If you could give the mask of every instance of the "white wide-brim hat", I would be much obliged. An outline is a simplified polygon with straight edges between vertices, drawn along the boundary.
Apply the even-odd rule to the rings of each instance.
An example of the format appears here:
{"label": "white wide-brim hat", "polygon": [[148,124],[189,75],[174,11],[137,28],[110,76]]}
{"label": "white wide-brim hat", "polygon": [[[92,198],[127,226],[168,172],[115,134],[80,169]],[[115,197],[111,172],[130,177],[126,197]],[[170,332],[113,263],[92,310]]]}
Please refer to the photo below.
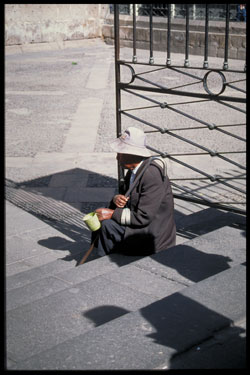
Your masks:
{"label": "white wide-brim hat", "polygon": [[150,151],[146,148],[146,135],[141,129],[133,127],[128,127],[125,131],[121,136],[114,141],[110,143],[111,148],[116,152],[119,153],[136,155],[141,156],[150,157],[151,155]]}

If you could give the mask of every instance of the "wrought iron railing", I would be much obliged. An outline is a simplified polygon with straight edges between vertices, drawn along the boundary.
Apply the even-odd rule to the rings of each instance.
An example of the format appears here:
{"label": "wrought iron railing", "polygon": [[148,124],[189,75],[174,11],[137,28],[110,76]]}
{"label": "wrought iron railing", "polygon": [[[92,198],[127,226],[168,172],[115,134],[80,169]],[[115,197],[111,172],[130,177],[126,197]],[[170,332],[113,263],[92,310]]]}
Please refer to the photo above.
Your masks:
{"label": "wrought iron railing", "polygon": [[[165,61],[157,62],[153,48],[153,5],[151,4],[149,15],[149,47],[141,59],[137,56],[136,33],[136,5],[133,3],[133,45],[130,58],[120,58],[119,18],[118,5],[114,5],[115,43],[116,94],[116,111],[117,137],[121,134],[126,124],[133,123],[143,128],[148,135],[148,148],[155,154],[168,159],[173,171],[180,170],[179,176],[175,171],[170,177],[175,198],[185,200],[242,214],[246,213],[246,103],[246,66],[244,60],[230,66],[228,59],[229,39],[229,4],[226,5],[225,30],[224,38],[225,44],[222,66],[211,67],[212,63],[209,54],[209,4],[205,5],[204,36],[204,56],[199,58],[199,62],[192,64],[189,54],[189,4],[185,4],[186,18],[184,64],[175,63],[171,48],[171,28],[172,6],[168,4],[167,42],[165,54],[161,52],[165,57]],[[118,167],[119,181],[122,185],[124,171]],[[219,122],[218,118],[225,120]]]}
{"label": "wrought iron railing", "polygon": [[[142,16],[149,16],[150,12],[151,5],[152,5],[152,10],[153,16],[164,17],[168,17],[169,4],[165,3],[165,4],[136,4],[136,11],[137,15]],[[226,4],[210,4],[209,15],[210,20],[217,21],[223,20],[226,16]],[[206,16],[206,4],[190,4],[190,19],[204,20]],[[246,20],[239,10],[239,4],[229,4],[229,17],[231,21],[246,21]],[[173,18],[186,18],[186,4],[171,4],[172,6],[171,12]],[[119,14],[129,15],[133,13],[132,8],[132,4],[119,4]],[[114,7],[111,3],[110,8],[111,13],[114,13]]]}

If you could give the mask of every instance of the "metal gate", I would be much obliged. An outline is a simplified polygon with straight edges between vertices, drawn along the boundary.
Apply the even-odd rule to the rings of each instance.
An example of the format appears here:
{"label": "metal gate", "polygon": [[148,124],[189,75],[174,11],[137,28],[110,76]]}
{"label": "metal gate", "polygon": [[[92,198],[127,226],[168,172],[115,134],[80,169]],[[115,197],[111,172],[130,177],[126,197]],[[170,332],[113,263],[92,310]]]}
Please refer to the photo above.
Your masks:
{"label": "metal gate", "polygon": [[[114,4],[115,65],[116,85],[116,115],[117,137],[129,126],[141,127],[147,135],[147,146],[154,154],[168,159],[168,171],[175,198],[246,215],[246,68],[245,61],[231,60],[229,65],[228,53],[229,49],[229,4],[226,4],[226,12],[224,22],[224,57],[221,59],[210,57],[209,4],[205,5],[204,34],[204,56],[191,56],[189,38],[189,17],[191,4],[185,4],[185,34],[184,47],[180,54],[171,53],[172,40],[171,19],[171,4],[167,4],[166,29],[166,51],[154,51],[154,27],[153,4],[148,4],[149,13],[148,18],[149,38],[148,49],[138,49],[136,36],[137,28],[136,4],[132,4],[133,36],[132,47],[120,48],[120,35],[119,4]],[[123,183],[124,171],[118,166],[119,187]]]}

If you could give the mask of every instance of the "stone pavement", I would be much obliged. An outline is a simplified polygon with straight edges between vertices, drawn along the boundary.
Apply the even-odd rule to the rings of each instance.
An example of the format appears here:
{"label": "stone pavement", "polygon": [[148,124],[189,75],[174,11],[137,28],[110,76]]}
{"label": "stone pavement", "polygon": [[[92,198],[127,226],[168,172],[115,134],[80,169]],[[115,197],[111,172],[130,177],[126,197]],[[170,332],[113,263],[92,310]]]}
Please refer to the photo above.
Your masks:
{"label": "stone pavement", "polygon": [[[6,72],[5,99],[6,103],[5,162],[6,191],[5,210],[5,257],[7,338],[6,364],[9,369],[67,369],[158,368],[193,368],[205,365],[213,369],[214,348],[219,344],[231,354],[231,360],[221,363],[222,368],[244,368],[244,347],[245,317],[244,292],[245,247],[244,217],[181,201],[175,201],[175,213],[178,226],[177,246],[171,252],[153,257],[127,259],[118,256],[96,259],[93,253],[85,265],[75,268],[77,261],[90,244],[90,234],[82,220],[83,214],[106,204],[117,190],[117,167],[114,153],[107,151],[108,139],[115,137],[114,64],[114,50],[99,39],[56,44],[20,46],[6,48]],[[163,328],[160,322],[170,308],[170,342],[159,334]],[[196,317],[201,314],[209,324],[198,330],[195,318],[184,324],[183,319],[194,312]],[[171,326],[176,327],[182,322],[182,332],[191,323],[182,342],[174,339],[175,333]],[[192,346],[198,344],[207,349],[198,357]],[[148,342],[144,333],[152,332],[150,325],[156,329],[157,334],[152,334]],[[101,346],[106,344],[106,339],[110,344],[110,352],[103,352]],[[97,357],[91,358],[98,342],[100,346]],[[177,321],[171,309],[180,307]],[[90,350],[85,353],[85,359],[81,362],[81,353],[89,346]],[[112,357],[112,348],[117,347],[117,356]],[[118,343],[116,339],[123,331],[123,340]],[[240,348],[233,355],[232,346]],[[129,350],[134,339],[134,352]],[[222,357],[219,349],[217,356]]]}
{"label": "stone pavement", "polygon": [[[6,168],[5,175],[7,180],[6,223],[7,247],[7,275],[25,269],[27,264],[39,265],[55,256],[60,258],[61,254],[70,255],[75,251],[85,250],[89,243],[89,233],[82,220],[83,214],[99,206],[107,203],[117,189],[116,174],[116,155],[112,153],[98,153],[94,151],[106,88],[112,55],[111,47],[98,40],[89,40],[70,44],[71,48],[54,49],[54,45],[48,44],[46,52],[40,50],[44,45],[33,46],[32,54],[23,48],[6,47]],[[22,251],[16,252],[16,245],[32,237],[37,228],[43,234],[40,246],[33,242],[30,251],[24,243]],[[109,61],[101,67],[99,61],[92,63],[95,53]],[[62,247],[61,252],[48,250],[51,246]],[[21,227],[16,221],[20,219],[25,219]],[[56,220],[60,220],[60,229],[58,232],[58,224]],[[47,240],[52,236],[55,242]],[[22,210],[17,210],[10,202]],[[61,76],[68,73],[65,79]],[[20,69],[24,74],[17,73]],[[19,74],[19,79],[14,78]],[[113,133],[115,138],[115,127]]]}

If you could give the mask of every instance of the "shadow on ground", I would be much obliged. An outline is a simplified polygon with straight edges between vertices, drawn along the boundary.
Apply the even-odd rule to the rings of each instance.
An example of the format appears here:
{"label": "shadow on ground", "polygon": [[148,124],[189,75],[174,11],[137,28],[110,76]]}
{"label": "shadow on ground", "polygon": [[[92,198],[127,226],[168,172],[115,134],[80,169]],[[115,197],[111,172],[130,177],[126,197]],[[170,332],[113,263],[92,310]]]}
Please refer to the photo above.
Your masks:
{"label": "shadow on ground", "polygon": [[85,225],[82,219],[85,214],[108,204],[108,202],[102,202],[98,196],[98,202],[89,202],[87,196],[85,201],[84,187],[95,188],[106,187],[115,189],[117,185],[116,179],[86,170],[77,168],[54,174],[27,181],[19,182],[15,182],[9,179],[5,179],[5,196],[6,200],[46,223],[71,240],[59,236],[46,238],[42,238],[37,242],[43,246],[55,250],[69,251],[71,253],[62,259],[69,261],[73,259],[79,261],[79,254],[88,249],[90,241],[91,234]]}
{"label": "shadow on ground", "polygon": [[[121,353],[121,346],[128,344],[134,346],[135,357],[132,364],[138,366],[141,360],[144,366],[147,359],[151,361],[153,356],[155,361],[162,364],[161,368],[174,369],[187,369],[246,368],[246,346],[245,329],[234,325],[232,320],[221,314],[178,292],[140,309],[136,312],[131,312],[125,309],[111,305],[99,306],[84,312],[83,316],[93,321],[96,327],[130,313],[130,318],[120,321],[120,331],[119,340],[110,341],[111,348],[106,353],[112,352],[119,363],[119,359],[115,353]],[[135,342],[131,343],[130,335],[134,337]],[[163,357],[158,353],[164,353]],[[165,347],[161,352],[161,347]]]}
{"label": "shadow on ground", "polygon": [[[80,169],[75,169],[32,180],[19,183],[6,179],[5,194],[6,200],[17,206],[51,226],[72,240],[68,240],[59,236],[39,239],[38,244],[53,250],[69,251],[70,255],[62,258],[67,261],[74,259],[78,262],[83,246],[89,246],[90,238],[90,232],[84,225],[82,218],[84,214],[93,210],[98,207],[107,205],[109,202],[89,202],[85,201],[65,202],[62,191],[55,186],[51,189],[51,180],[64,181],[64,186],[68,188],[72,187],[82,189],[86,187],[109,187],[116,188],[118,182],[112,178]],[[216,327],[224,328],[230,326],[231,320],[224,316],[179,293],[173,294],[141,309],[140,314],[153,328],[150,333],[139,331],[141,335],[146,335],[156,343],[171,349],[170,368],[179,368],[178,361],[175,357],[175,353],[182,353],[190,349],[197,343],[195,333],[199,328],[199,333],[205,338],[212,335],[210,323],[217,321]],[[171,249],[158,259],[161,264],[177,270],[177,272],[193,282],[200,281],[229,268],[230,258],[221,255],[204,253],[188,245],[182,244]],[[244,218],[240,215],[224,212],[211,208],[205,209],[197,213],[193,213],[191,217],[196,217],[196,223],[191,223],[186,216],[179,212],[176,212],[177,233],[182,233],[188,239],[204,234],[227,225],[244,229]],[[130,313],[130,311],[114,306],[100,306],[84,312],[83,315],[94,322],[97,326]],[[240,335],[246,331],[235,327],[234,342],[235,348],[241,348],[240,364],[244,369],[244,340]],[[110,259],[119,265],[123,265],[138,259],[138,257],[123,256],[119,254],[111,254]],[[198,353],[192,353],[193,360]],[[208,366],[214,358],[208,360]],[[241,234],[245,236],[245,230]],[[156,254],[155,261],[159,257]]]}
{"label": "shadow on ground", "polygon": [[[113,188],[116,192],[118,186],[117,179],[79,168],[69,170],[22,182],[15,182],[9,179],[5,179],[5,196],[6,200],[26,211],[54,228],[71,239],[71,241],[59,236],[46,238],[42,238],[37,242],[43,246],[53,250],[69,251],[71,253],[63,258],[65,261],[78,260],[83,256],[83,251],[88,249],[91,236],[82,219],[85,214],[94,210],[99,207],[104,207],[108,205],[109,201],[102,201],[98,195],[97,201],[88,202],[87,196],[85,201],[84,192],[84,188]],[[238,226],[244,228],[244,219],[241,215],[225,212],[212,208],[203,208],[205,209],[187,216],[175,209],[175,215],[177,230],[177,235],[181,235],[186,240],[190,239],[217,229],[226,225]],[[126,256],[121,263],[124,264],[124,259],[128,262],[139,257],[132,257],[130,261],[128,256]],[[95,259],[94,251],[88,260]],[[121,262],[114,255],[114,261]],[[195,249],[191,251],[194,253]]]}

